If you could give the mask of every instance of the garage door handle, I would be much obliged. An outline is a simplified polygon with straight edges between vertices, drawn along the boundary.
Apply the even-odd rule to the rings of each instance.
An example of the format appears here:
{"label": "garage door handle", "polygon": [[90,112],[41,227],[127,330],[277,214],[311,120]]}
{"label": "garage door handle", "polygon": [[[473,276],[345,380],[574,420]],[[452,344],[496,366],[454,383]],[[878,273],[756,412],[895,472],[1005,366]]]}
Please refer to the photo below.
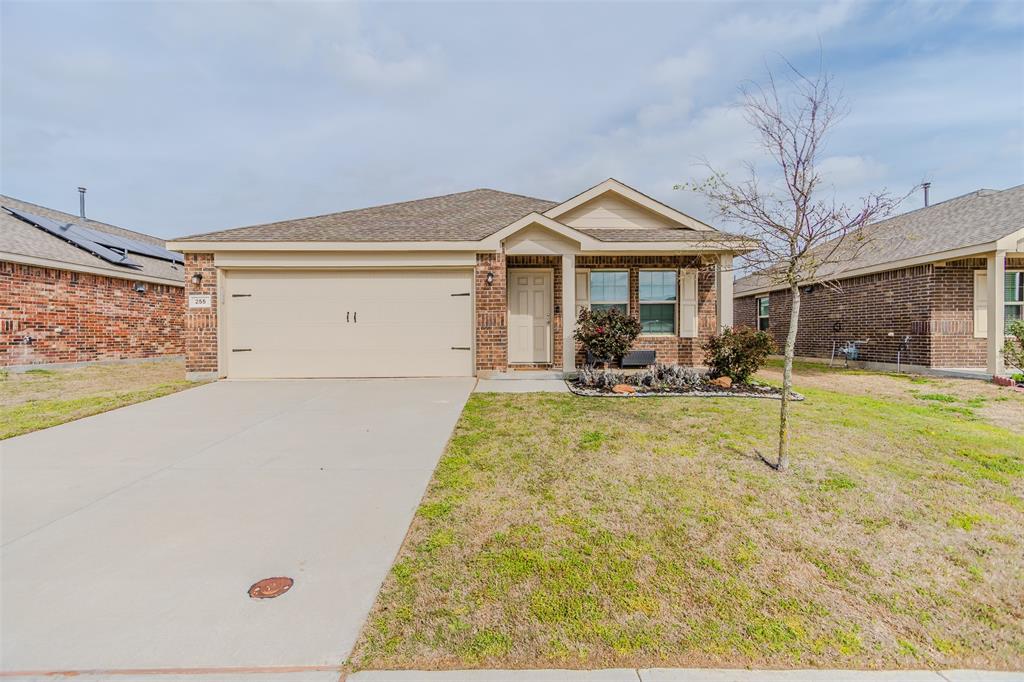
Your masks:
{"label": "garage door handle", "polygon": [[346,312],[346,323],[349,323],[350,321],[350,312]]}
{"label": "garage door handle", "polygon": [[452,297],[467,296],[471,296],[470,292],[466,292],[464,293],[452,293],[451,295]]}
{"label": "garage door handle", "polygon": [[472,349],[469,347],[454,347],[454,346],[450,348],[453,350],[464,350],[468,351]]}
{"label": "garage door handle", "polygon": [[232,294],[232,297],[250,297],[253,295],[251,294]]}
{"label": "garage door handle", "polygon": [[357,321],[357,312],[353,312],[353,323],[356,323]]}
{"label": "garage door handle", "polygon": [[250,348],[234,348],[233,347],[232,352],[250,352],[253,350]]}

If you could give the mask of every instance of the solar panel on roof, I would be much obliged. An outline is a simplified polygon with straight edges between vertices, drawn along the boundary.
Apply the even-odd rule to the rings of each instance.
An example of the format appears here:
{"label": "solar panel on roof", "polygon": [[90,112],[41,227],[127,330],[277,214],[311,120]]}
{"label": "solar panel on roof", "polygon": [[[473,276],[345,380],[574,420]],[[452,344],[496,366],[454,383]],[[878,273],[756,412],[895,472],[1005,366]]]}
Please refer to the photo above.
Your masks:
{"label": "solar panel on roof", "polygon": [[75,225],[75,229],[86,235],[93,241],[99,244],[133,253],[176,263],[184,264],[184,259],[182,254],[170,251],[162,247],[117,235],[98,231],[91,228]]}
{"label": "solar panel on roof", "polygon": [[127,257],[127,251],[120,252],[98,243],[87,236],[80,227],[72,224],[62,224],[52,219],[27,212],[15,210],[4,206],[4,210],[22,221],[33,225],[90,253],[95,256],[113,264],[137,269],[143,266]]}

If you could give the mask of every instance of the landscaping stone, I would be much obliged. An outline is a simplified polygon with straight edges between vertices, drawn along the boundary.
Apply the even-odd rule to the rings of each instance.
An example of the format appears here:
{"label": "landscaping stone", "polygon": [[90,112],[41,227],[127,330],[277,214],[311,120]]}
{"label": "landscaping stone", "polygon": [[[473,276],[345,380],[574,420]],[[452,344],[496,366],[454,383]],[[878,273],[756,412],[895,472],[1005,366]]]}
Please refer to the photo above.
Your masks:
{"label": "landscaping stone", "polygon": [[633,394],[637,393],[637,389],[634,387],[627,384],[616,384],[612,389],[612,393],[625,394]]}
{"label": "landscaping stone", "polygon": [[723,376],[711,380],[709,383],[712,385],[721,387],[722,388],[731,388],[732,384],[731,378],[727,376]]}

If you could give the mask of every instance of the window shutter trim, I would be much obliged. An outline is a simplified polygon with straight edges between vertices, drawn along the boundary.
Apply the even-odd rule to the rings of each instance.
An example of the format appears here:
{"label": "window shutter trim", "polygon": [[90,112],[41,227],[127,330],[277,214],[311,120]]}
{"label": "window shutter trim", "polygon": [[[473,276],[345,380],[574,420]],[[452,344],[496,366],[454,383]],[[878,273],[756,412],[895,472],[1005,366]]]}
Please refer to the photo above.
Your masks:
{"label": "window shutter trim", "polygon": [[976,270],[974,273],[974,338],[987,338],[987,272],[983,270]]}
{"label": "window shutter trim", "polygon": [[578,317],[580,311],[586,309],[590,309],[589,274],[589,270],[577,270],[575,274],[576,280],[576,316]]}
{"label": "window shutter trim", "polygon": [[679,275],[679,337],[684,338],[696,338],[698,329],[698,271],[693,269],[681,269]]}

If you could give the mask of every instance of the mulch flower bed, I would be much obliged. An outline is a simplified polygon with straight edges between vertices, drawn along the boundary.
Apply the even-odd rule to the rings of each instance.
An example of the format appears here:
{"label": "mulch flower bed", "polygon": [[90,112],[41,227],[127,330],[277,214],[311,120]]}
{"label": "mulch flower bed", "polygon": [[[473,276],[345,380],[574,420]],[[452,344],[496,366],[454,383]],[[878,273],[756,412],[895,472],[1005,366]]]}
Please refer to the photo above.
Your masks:
{"label": "mulch flower bed", "polygon": [[[634,391],[628,392],[615,392],[613,385],[599,388],[581,385],[576,379],[567,379],[566,384],[572,393],[583,396],[594,397],[693,397],[711,398],[732,397],[769,399],[780,400],[782,395],[781,388],[760,384],[748,384],[734,385],[727,388],[705,382],[693,389],[685,390],[669,386],[651,386],[624,384]],[[791,400],[801,401],[805,398],[800,394],[791,391]]]}

